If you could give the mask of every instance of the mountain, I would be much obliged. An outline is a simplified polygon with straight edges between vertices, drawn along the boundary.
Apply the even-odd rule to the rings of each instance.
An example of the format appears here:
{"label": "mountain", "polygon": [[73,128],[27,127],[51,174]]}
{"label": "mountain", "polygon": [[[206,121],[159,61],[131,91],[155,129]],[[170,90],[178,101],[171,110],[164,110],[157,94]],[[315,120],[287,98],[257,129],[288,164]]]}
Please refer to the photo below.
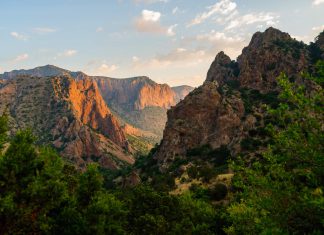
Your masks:
{"label": "mountain", "polygon": [[158,84],[147,77],[138,77],[123,79],[116,79],[104,77],[93,77],[97,83],[105,100],[121,119],[137,128],[153,133],[156,137],[154,142],[158,142],[161,137],[166,121],[166,113],[167,109],[174,105],[188,94],[193,88],[188,86],[184,86],[173,88],[170,87],[166,84]]}
{"label": "mountain", "polygon": [[92,79],[85,77],[81,80],[76,80],[68,74],[50,77],[18,76],[11,74],[4,75],[6,79],[0,90],[0,113],[7,112],[10,118],[11,133],[15,133],[17,130],[29,127],[39,137],[39,141],[54,146],[61,154],[81,168],[86,164],[93,161],[98,161],[103,167],[114,169],[133,163],[134,160],[130,153],[131,149],[124,133],[118,121],[112,114],[102,97],[96,83]]}
{"label": "mountain", "polygon": [[291,38],[289,34],[270,27],[264,33],[258,32],[254,34],[248,46],[244,48],[237,61],[232,61],[224,52],[220,52],[216,57],[209,70],[204,84],[194,90],[183,100],[169,110],[167,114],[168,119],[161,144],[154,156],[161,170],[165,170],[179,159],[187,159],[193,155],[207,156],[213,152],[213,156],[221,155],[226,158],[240,154],[249,150],[250,158],[259,153],[267,144],[263,135],[265,126],[268,122],[264,105],[274,106],[278,104],[278,87],[276,79],[282,71],[290,76],[290,80],[299,83],[303,83],[307,86],[312,86],[311,82],[301,80],[300,72],[311,71],[313,67],[313,62],[321,58],[323,54],[323,32],[317,39],[316,43],[308,45]]}
{"label": "mountain", "polygon": [[81,72],[74,72],[51,65],[47,65],[28,70],[16,70],[0,75],[0,79],[8,80],[23,75],[27,75],[37,77],[46,77],[68,75],[72,77],[76,80],[91,79],[95,81],[106,103],[122,124],[129,126],[124,130],[130,130],[129,125],[141,130],[141,132],[151,144],[159,142],[162,136],[166,121],[166,113],[167,109],[176,104],[188,94],[193,88],[189,86],[181,86],[172,88],[165,84],[158,84],[147,77],[138,77],[118,79],[100,76],[89,76]]}
{"label": "mountain", "polygon": [[0,97],[2,101],[0,105],[1,114],[8,105],[13,127],[12,133],[21,128],[31,127],[42,143],[49,143],[55,147],[65,156],[81,167],[94,159],[100,161],[103,166],[110,168],[116,168],[133,162],[132,154],[145,154],[156,143],[160,141],[166,120],[166,111],[179,100],[183,98],[190,90],[189,86],[178,87],[175,91],[166,84],[158,84],[146,77],[137,77],[125,79],[117,79],[105,77],[93,77],[80,72],[74,72],[51,65],[47,65],[28,70],[16,70],[0,75]]}

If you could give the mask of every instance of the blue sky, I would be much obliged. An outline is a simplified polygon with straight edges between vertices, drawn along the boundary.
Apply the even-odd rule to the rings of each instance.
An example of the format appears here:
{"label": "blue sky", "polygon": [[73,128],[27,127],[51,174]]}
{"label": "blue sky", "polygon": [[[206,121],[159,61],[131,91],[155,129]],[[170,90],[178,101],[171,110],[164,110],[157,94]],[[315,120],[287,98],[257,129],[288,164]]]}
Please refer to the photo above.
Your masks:
{"label": "blue sky", "polygon": [[173,85],[186,84],[196,86],[200,85],[204,81],[207,71],[217,52],[224,50],[232,59],[236,59],[243,47],[247,45],[253,33],[257,31],[264,31],[268,26],[273,26],[283,31],[289,32],[293,37],[306,42],[312,41],[317,34],[324,29],[324,0],[192,0],[0,0],[0,72],[9,71],[14,69],[29,68],[47,64],[53,64],[74,71],[83,71],[91,75],[102,75],[119,78],[145,75],[158,82]]}

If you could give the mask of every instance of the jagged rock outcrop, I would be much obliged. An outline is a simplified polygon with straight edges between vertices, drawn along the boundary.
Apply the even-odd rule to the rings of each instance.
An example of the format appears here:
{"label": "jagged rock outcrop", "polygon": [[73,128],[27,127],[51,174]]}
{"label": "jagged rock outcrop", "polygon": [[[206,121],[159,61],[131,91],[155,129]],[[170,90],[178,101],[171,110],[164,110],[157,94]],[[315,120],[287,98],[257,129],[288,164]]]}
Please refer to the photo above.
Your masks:
{"label": "jagged rock outcrop", "polygon": [[300,72],[309,70],[312,66],[310,48],[306,45],[293,39],[287,34],[273,28],[269,28],[263,33],[259,32],[253,35],[251,42],[242,52],[235,63],[221,51],[216,57],[207,74],[207,78],[204,84],[192,92],[182,101],[168,111],[168,119],[161,144],[154,157],[158,162],[161,169],[165,169],[172,163],[175,158],[184,158],[191,149],[208,144],[214,150],[224,146],[235,156],[242,151],[241,141],[249,137],[251,130],[264,127],[263,116],[265,112],[262,104],[276,103],[278,88],[276,79],[283,71],[295,80],[300,79]]}
{"label": "jagged rock outcrop", "polygon": [[126,139],[124,133],[117,120],[111,113],[104,101],[95,82],[89,78],[77,80],[67,74],[62,76],[50,77],[33,77],[29,76],[15,77],[10,77],[0,90],[0,110],[2,114],[6,108],[9,113],[10,119],[10,124],[12,132],[29,127],[40,138],[40,142],[52,144],[61,154],[75,163],[80,167],[84,167],[88,162],[97,161],[104,167],[114,169],[134,162],[133,157],[127,152],[130,150]]}
{"label": "jagged rock outcrop", "polygon": [[229,79],[234,77],[234,72],[232,64],[235,65],[235,63],[232,63],[232,61],[229,56],[228,56],[222,51],[218,53],[209,70],[207,74],[206,82],[208,82],[217,81],[219,85],[223,85],[224,82]]}

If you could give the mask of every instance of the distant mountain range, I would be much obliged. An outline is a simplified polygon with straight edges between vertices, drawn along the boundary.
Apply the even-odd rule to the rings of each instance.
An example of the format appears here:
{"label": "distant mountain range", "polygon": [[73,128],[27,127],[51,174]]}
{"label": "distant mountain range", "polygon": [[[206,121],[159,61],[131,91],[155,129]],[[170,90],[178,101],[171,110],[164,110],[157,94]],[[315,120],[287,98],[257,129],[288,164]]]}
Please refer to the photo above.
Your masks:
{"label": "distant mountain range", "polygon": [[10,117],[10,121],[13,133],[22,128],[30,127],[43,143],[49,143],[61,152],[66,157],[81,167],[92,161],[97,161],[103,166],[109,168],[118,168],[126,164],[132,164],[135,155],[146,151],[161,139],[166,120],[167,109],[173,106],[187,95],[194,88],[187,86],[183,86],[171,88],[166,84],[158,84],[147,77],[137,77],[122,79],[94,76],[89,76],[82,72],[73,72],[51,65],[47,65],[28,70],[16,70],[0,75],[0,112],[2,113],[6,110]]}

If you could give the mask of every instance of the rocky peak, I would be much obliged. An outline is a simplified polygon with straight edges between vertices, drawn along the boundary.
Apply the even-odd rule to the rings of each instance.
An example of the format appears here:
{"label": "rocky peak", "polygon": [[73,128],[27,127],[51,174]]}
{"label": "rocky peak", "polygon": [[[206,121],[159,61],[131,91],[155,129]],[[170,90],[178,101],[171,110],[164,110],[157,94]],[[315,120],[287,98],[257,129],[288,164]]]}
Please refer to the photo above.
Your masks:
{"label": "rocky peak", "polygon": [[248,48],[257,48],[261,47],[268,46],[274,42],[275,41],[280,41],[291,40],[291,38],[289,34],[281,31],[272,27],[270,27],[267,29],[262,33],[261,32],[257,32],[253,35],[249,45]]}
{"label": "rocky peak", "polygon": [[210,68],[207,74],[206,82],[209,82],[216,81],[221,85],[227,80],[232,77],[234,77],[234,69],[235,63],[231,61],[230,57],[226,55],[222,50],[221,52],[220,52],[216,55],[215,59],[210,67]]}
{"label": "rocky peak", "polygon": [[237,60],[239,72],[238,80],[242,86],[266,92],[275,88],[276,86],[276,79],[280,74],[282,72],[296,76],[295,79],[297,79],[300,72],[307,70],[309,65],[309,51],[306,44],[297,41],[291,38],[288,33],[285,33],[271,27],[262,33],[258,32],[254,34],[248,46],[243,49],[242,53]]}
{"label": "rocky peak", "polygon": [[128,146],[125,135],[116,118],[112,114],[102,97],[95,81],[89,78],[85,78],[81,80],[76,80],[69,76],[62,76],[54,79],[53,82],[54,82],[53,86],[57,97],[63,94],[64,98],[63,99],[67,100],[71,103],[74,114],[82,123],[89,126],[93,129],[98,131],[109,138],[113,142],[119,146],[127,150]]}
{"label": "rocky peak", "polygon": [[168,111],[168,119],[161,144],[155,156],[161,169],[165,169],[172,163],[174,159],[186,157],[189,150],[209,145],[215,151],[225,145],[233,155],[239,154],[242,149],[241,141],[249,137],[250,130],[262,128],[264,110],[261,105],[267,102],[276,102],[276,96],[278,89],[276,79],[282,71],[298,81],[301,72],[307,70],[312,64],[309,54],[309,47],[303,43],[293,39],[287,34],[273,28],[269,28],[264,33],[258,32],[254,34],[248,46],[242,50],[242,54],[238,57],[237,62],[233,61],[222,51],[217,55],[208,72],[206,80],[202,86],[194,90],[182,101]]}

